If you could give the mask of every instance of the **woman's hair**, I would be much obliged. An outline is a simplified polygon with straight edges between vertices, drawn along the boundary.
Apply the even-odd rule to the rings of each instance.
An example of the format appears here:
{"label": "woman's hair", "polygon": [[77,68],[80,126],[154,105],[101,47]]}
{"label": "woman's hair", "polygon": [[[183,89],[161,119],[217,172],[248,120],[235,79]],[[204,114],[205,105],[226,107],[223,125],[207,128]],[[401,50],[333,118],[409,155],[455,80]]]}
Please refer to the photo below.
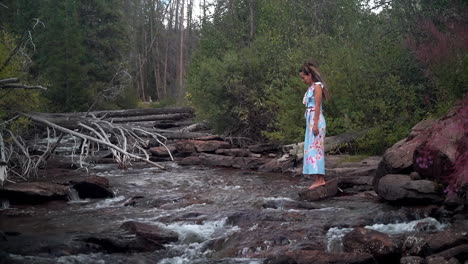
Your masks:
{"label": "woman's hair", "polygon": [[301,67],[299,71],[306,75],[312,75],[312,80],[315,82],[321,82],[322,84],[323,89],[323,93],[325,100],[329,100],[330,96],[330,93],[326,84],[320,74],[315,63],[311,62],[305,62]]}

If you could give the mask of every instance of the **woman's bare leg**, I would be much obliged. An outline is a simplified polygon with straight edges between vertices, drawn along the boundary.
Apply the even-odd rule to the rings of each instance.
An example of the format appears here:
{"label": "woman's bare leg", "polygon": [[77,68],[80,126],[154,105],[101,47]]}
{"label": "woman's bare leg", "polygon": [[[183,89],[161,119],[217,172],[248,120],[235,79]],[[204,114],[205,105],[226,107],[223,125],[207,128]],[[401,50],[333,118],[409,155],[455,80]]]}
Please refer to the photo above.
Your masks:
{"label": "woman's bare leg", "polygon": [[313,189],[319,186],[325,185],[325,179],[323,174],[315,174],[316,178],[315,182],[307,189]]}

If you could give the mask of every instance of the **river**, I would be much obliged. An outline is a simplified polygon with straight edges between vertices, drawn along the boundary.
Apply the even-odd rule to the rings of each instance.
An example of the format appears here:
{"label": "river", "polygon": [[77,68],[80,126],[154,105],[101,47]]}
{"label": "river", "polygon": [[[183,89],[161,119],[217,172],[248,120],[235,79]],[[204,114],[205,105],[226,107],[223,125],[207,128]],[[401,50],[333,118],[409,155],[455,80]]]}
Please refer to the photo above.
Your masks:
{"label": "river", "polygon": [[[445,229],[446,225],[431,217],[431,211],[424,207],[401,208],[381,202],[372,190],[348,194],[343,193],[335,197],[317,202],[298,202],[298,192],[310,185],[311,179],[278,173],[260,173],[255,171],[197,166],[181,166],[171,162],[166,162],[167,171],[138,164],[128,170],[122,170],[113,164],[104,164],[93,167],[74,176],[94,175],[108,178],[115,198],[80,200],[72,191],[68,202],[56,201],[34,206],[10,206],[6,203],[0,211],[0,230],[5,231],[3,237],[9,243],[3,243],[1,257],[8,258],[9,263],[147,263],[174,264],[203,263],[232,264],[261,264],[266,257],[286,249],[313,249],[332,252],[341,252],[341,237],[355,227],[364,226],[392,234],[407,232],[419,232],[418,226],[435,230]],[[95,252],[79,249],[74,245],[84,236],[94,236],[105,235],[110,237],[121,235],[120,225],[129,221],[137,221],[159,226],[178,233],[179,241],[166,245],[165,249],[146,252],[122,253]],[[59,181],[67,174],[53,179]]]}

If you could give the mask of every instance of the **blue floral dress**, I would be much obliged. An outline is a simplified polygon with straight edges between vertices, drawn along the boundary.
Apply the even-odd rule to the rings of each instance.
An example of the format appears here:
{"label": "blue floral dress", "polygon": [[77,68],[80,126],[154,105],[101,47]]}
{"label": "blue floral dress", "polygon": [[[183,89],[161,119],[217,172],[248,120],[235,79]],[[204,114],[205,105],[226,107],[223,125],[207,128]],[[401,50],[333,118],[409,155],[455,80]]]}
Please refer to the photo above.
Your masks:
{"label": "blue floral dress", "polygon": [[326,131],[326,124],[325,119],[323,115],[322,106],[320,106],[320,113],[318,125],[319,130],[319,134],[316,136],[314,135],[313,130],[315,110],[315,100],[314,93],[315,85],[319,85],[323,86],[322,82],[316,82],[310,86],[304,96],[303,102],[307,108],[305,112],[306,126],[304,146],[303,174],[325,174],[325,155],[324,142]]}

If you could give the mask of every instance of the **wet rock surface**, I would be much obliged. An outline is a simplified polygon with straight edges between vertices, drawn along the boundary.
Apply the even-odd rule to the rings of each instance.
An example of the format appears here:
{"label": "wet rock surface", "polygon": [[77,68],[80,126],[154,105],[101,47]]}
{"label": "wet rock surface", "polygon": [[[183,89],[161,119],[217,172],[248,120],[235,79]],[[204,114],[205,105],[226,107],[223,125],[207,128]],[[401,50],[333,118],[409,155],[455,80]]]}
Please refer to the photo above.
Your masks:
{"label": "wet rock surface", "polygon": [[412,180],[409,175],[389,174],[381,178],[377,189],[379,194],[384,200],[395,202],[408,202],[431,203],[438,203],[442,202],[443,191],[442,187],[435,182],[427,180]]}
{"label": "wet rock surface", "polygon": [[81,199],[92,198],[110,198],[114,197],[114,193],[109,189],[109,181],[107,178],[96,176],[91,176],[93,177],[88,177],[84,179],[77,182],[75,181],[71,181],[71,188],[77,191],[79,196]]}
{"label": "wet rock surface", "polygon": [[58,199],[61,200],[67,200],[68,186],[63,185],[49,182],[27,182],[29,183],[8,184],[5,186],[0,188],[0,199],[7,200],[12,204],[36,204]]}
{"label": "wet rock surface", "polygon": [[396,263],[399,259],[398,253],[399,248],[397,244],[393,241],[389,235],[373,230],[359,227],[354,229],[343,237],[343,243],[345,252],[364,253],[369,254],[373,256],[381,263]]}

